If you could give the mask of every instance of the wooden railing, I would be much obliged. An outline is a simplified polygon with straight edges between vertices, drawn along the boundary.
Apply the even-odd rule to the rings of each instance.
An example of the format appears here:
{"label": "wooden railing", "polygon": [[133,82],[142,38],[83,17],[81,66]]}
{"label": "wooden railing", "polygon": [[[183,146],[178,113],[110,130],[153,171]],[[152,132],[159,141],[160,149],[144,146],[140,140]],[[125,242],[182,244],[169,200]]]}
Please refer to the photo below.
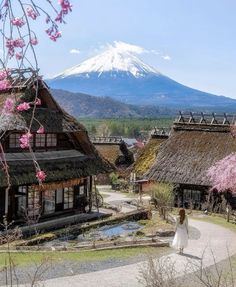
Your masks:
{"label": "wooden railing", "polygon": [[93,144],[121,144],[123,141],[122,137],[110,136],[106,137],[90,137],[90,141],[91,140]]}
{"label": "wooden railing", "polygon": [[234,125],[236,122],[236,116],[225,113],[219,115],[215,113],[207,114],[202,112],[200,113],[194,113],[192,112],[186,113],[179,111],[179,116],[175,119],[174,123],[194,124],[207,125]]}

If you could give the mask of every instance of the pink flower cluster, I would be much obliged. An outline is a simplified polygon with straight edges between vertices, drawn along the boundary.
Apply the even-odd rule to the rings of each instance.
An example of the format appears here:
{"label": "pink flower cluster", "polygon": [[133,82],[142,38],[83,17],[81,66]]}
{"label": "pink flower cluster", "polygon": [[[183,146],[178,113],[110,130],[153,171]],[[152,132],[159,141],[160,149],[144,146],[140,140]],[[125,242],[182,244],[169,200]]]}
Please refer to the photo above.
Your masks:
{"label": "pink flower cluster", "polygon": [[32,134],[29,132],[25,133],[27,134],[23,134],[20,138],[20,146],[22,149],[29,148],[30,144],[30,139],[32,138]]}
{"label": "pink flower cluster", "polygon": [[15,103],[13,99],[9,98],[7,99],[6,100],[3,107],[3,112],[8,114],[13,112],[14,111]]}
{"label": "pink flower cluster", "polygon": [[17,60],[22,60],[23,56],[23,54],[21,53],[16,53],[15,56]]}
{"label": "pink flower cluster", "polygon": [[16,107],[16,110],[20,112],[25,111],[30,109],[30,104],[26,102],[24,102],[20,104]]}
{"label": "pink flower cluster", "polygon": [[0,91],[10,89],[11,88],[11,84],[9,80],[5,79],[4,80],[0,80]]}
{"label": "pink flower cluster", "polygon": [[3,69],[5,70],[0,70],[0,80],[4,80],[8,77],[9,73],[9,70],[7,70]]}
{"label": "pink flower cluster", "polygon": [[13,57],[15,53],[15,48],[21,48],[21,49],[25,46],[25,42],[24,39],[20,38],[16,39],[7,39],[6,42],[6,48],[8,49],[8,53],[10,57]]}
{"label": "pink flower cluster", "polygon": [[56,30],[55,31],[53,27],[52,27],[48,29],[47,28],[46,32],[51,40],[55,42],[57,41],[57,39],[61,37],[61,32],[60,32]]}
{"label": "pink flower cluster", "polygon": [[40,98],[36,98],[35,103],[37,105],[41,105],[42,103],[41,104],[41,99]]}
{"label": "pink flower cluster", "polygon": [[44,180],[45,182],[46,177],[46,173],[42,170],[40,169],[36,171],[36,177],[41,184]]}
{"label": "pink flower cluster", "polygon": [[37,45],[38,44],[38,40],[35,36],[35,38],[31,38],[30,41],[31,44],[33,45]]}
{"label": "pink flower cluster", "polygon": [[25,25],[25,21],[21,18],[15,18],[11,20],[11,23],[16,26],[20,28]]}
{"label": "pink flower cluster", "polygon": [[34,20],[36,20],[37,16],[38,16],[34,9],[33,9],[30,7],[29,6],[26,10],[26,12],[27,16]]}
{"label": "pink flower cluster", "polygon": [[211,188],[217,190],[218,192],[231,191],[232,193],[236,193],[236,153],[234,153],[229,155],[221,160],[217,162],[211,167],[207,170],[207,175],[212,183],[213,187]]}
{"label": "pink flower cluster", "polygon": [[55,20],[57,22],[58,22],[62,23],[63,21],[64,16],[68,14],[68,13],[72,11],[72,6],[68,0],[59,0],[59,3],[61,7],[61,10],[57,16]]}
{"label": "pink flower cluster", "polygon": [[37,134],[44,134],[45,132],[44,127],[43,126],[39,126],[41,127],[37,130]]}

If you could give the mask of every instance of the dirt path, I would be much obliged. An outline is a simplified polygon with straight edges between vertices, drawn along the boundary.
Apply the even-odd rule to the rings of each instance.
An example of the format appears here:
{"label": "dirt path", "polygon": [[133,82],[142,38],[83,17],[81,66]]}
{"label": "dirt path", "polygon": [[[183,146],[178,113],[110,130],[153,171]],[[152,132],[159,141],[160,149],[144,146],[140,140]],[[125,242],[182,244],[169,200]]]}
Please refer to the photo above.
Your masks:
{"label": "dirt path", "polygon": [[[183,256],[174,253],[168,256],[175,262],[175,266],[179,276],[183,275],[185,271],[185,267],[190,261],[196,265],[199,264],[199,258],[201,258],[204,252],[204,266],[206,267],[214,264],[214,260],[212,256],[212,251],[214,254],[216,262],[220,262],[228,257],[228,252],[230,256],[236,253],[236,234],[233,232],[220,226],[205,222],[194,220],[190,220],[190,225],[199,230],[201,235],[199,239],[193,239],[189,240],[189,246],[185,251],[185,255]],[[65,277],[47,280],[43,283],[45,287],[78,287],[82,286],[97,287],[127,287],[125,286],[134,287],[141,286],[138,280],[139,270],[144,264],[144,262],[119,267],[107,269],[102,271],[93,272],[69,277]]]}

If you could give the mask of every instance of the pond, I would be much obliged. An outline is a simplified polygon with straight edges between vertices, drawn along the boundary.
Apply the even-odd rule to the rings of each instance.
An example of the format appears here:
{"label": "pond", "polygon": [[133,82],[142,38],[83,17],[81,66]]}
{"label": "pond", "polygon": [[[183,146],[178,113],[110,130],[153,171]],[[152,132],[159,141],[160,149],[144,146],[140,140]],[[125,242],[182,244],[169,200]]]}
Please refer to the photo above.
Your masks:
{"label": "pond", "polygon": [[43,244],[45,246],[51,246],[49,247],[64,245],[68,245],[71,240],[79,242],[85,242],[97,240],[113,239],[120,236],[124,237],[127,236],[131,235],[132,236],[136,231],[141,230],[144,226],[139,224],[136,222],[129,221],[127,222],[123,222],[119,224],[113,225],[105,225],[105,226],[94,229],[88,231],[83,234],[73,235],[68,234],[61,237],[55,240],[50,241]]}

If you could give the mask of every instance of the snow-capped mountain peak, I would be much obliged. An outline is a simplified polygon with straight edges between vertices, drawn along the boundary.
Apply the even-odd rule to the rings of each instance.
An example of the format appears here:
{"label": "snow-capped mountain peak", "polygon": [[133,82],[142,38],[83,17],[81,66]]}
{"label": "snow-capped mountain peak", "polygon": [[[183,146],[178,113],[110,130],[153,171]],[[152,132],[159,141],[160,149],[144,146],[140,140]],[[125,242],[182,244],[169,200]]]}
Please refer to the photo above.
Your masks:
{"label": "snow-capped mountain peak", "polygon": [[138,46],[131,45],[123,42],[114,42],[113,45],[109,45],[105,51],[100,54],[85,61],[78,65],[66,70],[62,73],[56,76],[56,78],[65,78],[67,77],[84,75],[88,77],[90,73],[97,73],[99,78],[104,72],[110,72],[111,74],[119,72],[124,72],[130,74],[136,78],[143,77],[148,74],[154,74],[158,75],[160,74],[157,70],[150,66],[146,64],[135,55],[140,54],[146,50]]}

